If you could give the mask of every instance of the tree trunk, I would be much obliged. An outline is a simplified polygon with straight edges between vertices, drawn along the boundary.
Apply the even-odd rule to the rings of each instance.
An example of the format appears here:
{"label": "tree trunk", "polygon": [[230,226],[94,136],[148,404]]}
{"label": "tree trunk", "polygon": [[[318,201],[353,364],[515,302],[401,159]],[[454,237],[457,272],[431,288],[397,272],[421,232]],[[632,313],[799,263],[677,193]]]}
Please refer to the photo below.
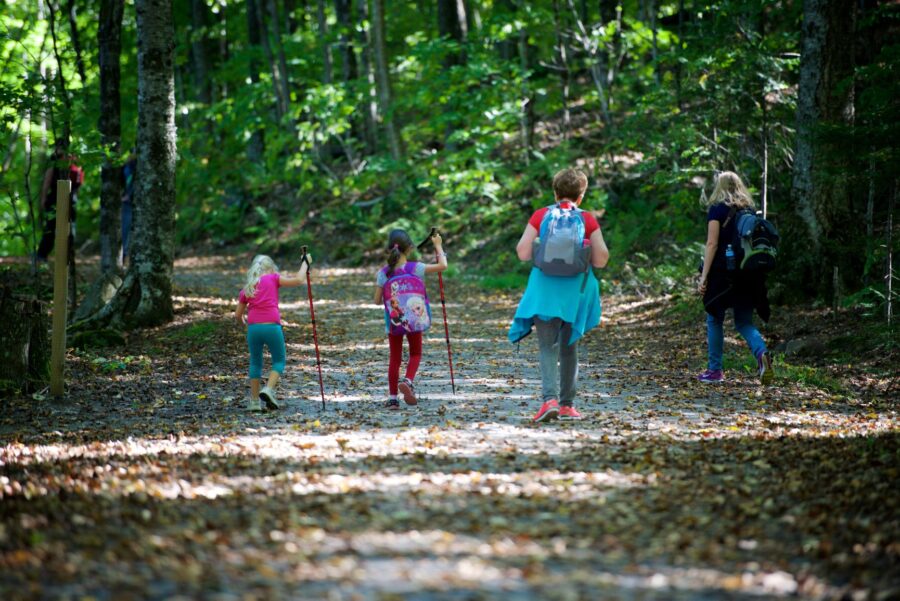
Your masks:
{"label": "tree trunk", "polygon": [[392,110],[391,90],[388,66],[385,33],[384,6],[384,0],[372,0],[372,25],[374,42],[375,70],[380,108],[392,158],[399,160],[403,153],[401,139],[393,117]]}
{"label": "tree trunk", "polygon": [[271,28],[274,38],[278,61],[277,65],[284,103],[285,114],[288,115],[290,121],[293,123],[293,118],[290,114],[291,101],[290,90],[290,82],[284,46],[282,39],[281,28],[281,16],[278,9],[276,0],[268,0],[269,15],[271,23]]}
{"label": "tree trunk", "polygon": [[209,10],[204,0],[191,0],[191,19],[192,29],[190,33],[191,39],[191,52],[194,86],[197,99],[206,106],[210,105],[212,100],[211,85],[209,74],[209,58],[207,50],[207,38],[209,18],[208,16]]}
{"label": "tree trunk", "polygon": [[807,260],[802,270],[812,274],[812,285],[818,292],[825,292],[830,283],[830,270],[821,267],[838,265],[842,274],[857,274],[856,258],[847,256],[857,232],[844,226],[855,221],[850,213],[850,195],[848,183],[827,176],[825,166],[830,160],[833,168],[836,155],[833,146],[823,141],[819,134],[821,126],[852,123],[854,102],[854,88],[846,82],[853,74],[856,3],[851,0],[805,0],[802,31],[799,87],[797,107],[797,129],[792,188],[795,209],[805,225],[808,247],[800,251]]}
{"label": "tree trunk", "polygon": [[325,0],[317,0],[317,20],[319,40],[322,45],[323,55],[323,83],[330,84],[333,82],[333,61],[331,45],[328,41],[329,33],[325,8]]}
{"label": "tree trunk", "polygon": [[366,151],[370,155],[377,152],[377,106],[376,87],[372,55],[371,22],[369,18],[368,0],[358,0],[359,15],[357,20],[362,23],[368,23],[369,27],[360,27],[360,36],[361,60],[363,80],[362,109],[364,128],[364,136]]}
{"label": "tree trunk", "polygon": [[83,59],[79,33],[77,26],[75,0],[68,0],[67,5],[68,18],[69,22],[72,45],[76,58],[76,66],[83,89],[87,87],[84,61]]}
{"label": "tree trunk", "polygon": [[117,164],[120,152],[121,135],[120,68],[121,42],[121,30],[124,8],[124,0],[101,0],[98,36],[100,80],[100,113],[98,127],[106,156],[101,169],[100,216],[101,271],[103,275],[119,271],[122,267],[121,244],[121,169]]}
{"label": "tree trunk", "polygon": [[531,152],[533,147],[534,131],[536,122],[534,109],[535,97],[529,82],[529,75],[531,68],[527,26],[522,25],[519,30],[518,39],[518,49],[520,68],[522,79],[520,123],[520,130],[524,155],[526,164],[530,162]]}
{"label": "tree trunk", "polygon": [[[259,17],[255,0],[246,0],[246,6],[248,41],[251,51],[255,51],[261,45]],[[261,162],[265,147],[264,132],[261,127],[254,127],[248,146],[248,157],[253,163]],[[260,81],[260,67],[259,62],[254,55],[249,62],[250,80],[255,87]]]}
{"label": "tree trunk", "polygon": [[570,72],[568,58],[567,46],[563,38],[561,17],[558,0],[553,0],[553,7],[556,42],[556,51],[558,62],[558,67],[560,74],[563,109],[562,129],[563,139],[568,139],[571,126],[570,107]]}
{"label": "tree trunk", "polygon": [[56,19],[56,8],[53,3],[56,0],[47,0],[47,4],[50,14],[49,19],[49,23],[54,53],[57,65],[57,80],[59,87],[59,91],[64,103],[65,113],[63,116],[63,130],[62,134],[56,136],[55,143],[57,146],[61,146],[68,150],[70,144],[71,130],[71,104],[59,52],[55,25]]}
{"label": "tree trunk", "polygon": [[658,55],[658,43],[657,10],[656,0],[649,0],[648,4],[649,16],[652,33],[652,59],[655,84],[659,86],[661,82]]}
{"label": "tree trunk", "polygon": [[439,36],[443,38],[448,38],[459,45],[459,49],[449,54],[444,61],[444,66],[449,67],[465,63],[465,56],[463,45],[466,39],[468,30],[465,7],[462,0],[438,0],[437,13],[438,28]]}
{"label": "tree trunk", "polygon": [[138,45],[137,58],[138,91],[137,166],[138,177],[135,186],[134,211],[134,230],[132,236],[131,265],[116,296],[93,317],[75,324],[76,329],[89,329],[107,326],[128,328],[158,325],[173,318],[172,279],[175,249],[175,178],[176,144],[174,78],[174,36],[171,0],[135,0]]}
{"label": "tree trunk", "polygon": [[20,390],[27,393],[40,389],[49,379],[50,365],[50,321],[48,308],[46,304],[35,299],[31,299],[12,294],[8,288],[0,286],[0,338],[5,342],[0,347],[0,392],[10,390]]}
{"label": "tree trunk", "polygon": [[259,36],[269,65],[276,102],[277,116],[280,122],[287,113],[288,109],[287,104],[289,97],[285,97],[283,93],[284,88],[281,84],[281,80],[280,71],[273,52],[269,38],[264,9],[265,0],[248,0],[248,2],[253,2],[256,7],[255,14],[258,18],[259,32]]}

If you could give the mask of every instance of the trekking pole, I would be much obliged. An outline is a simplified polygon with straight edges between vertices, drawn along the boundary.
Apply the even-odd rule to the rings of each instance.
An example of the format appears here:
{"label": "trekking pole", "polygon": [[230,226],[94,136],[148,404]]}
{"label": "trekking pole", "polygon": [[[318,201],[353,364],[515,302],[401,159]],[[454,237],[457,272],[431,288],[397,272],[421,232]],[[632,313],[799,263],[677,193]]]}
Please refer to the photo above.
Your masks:
{"label": "trekking pole", "polygon": [[316,358],[322,403],[322,409],[325,410],[325,399],[320,357],[317,335],[316,321],[315,317],[313,299],[310,275],[311,266],[307,254],[307,245],[302,245],[301,250],[302,255],[300,261],[301,267],[305,261],[307,268],[307,272],[306,276],[311,318],[313,333]]}
{"label": "trekking pole", "polygon": [[[442,273],[438,272],[439,287],[445,333],[445,338],[447,346],[449,367],[453,394],[455,394],[455,381],[453,369],[451,345],[450,341],[447,316],[445,299]],[[420,251],[431,241],[432,237],[439,233],[436,227],[432,227],[428,237],[416,247]],[[436,258],[437,260],[437,251]]]}

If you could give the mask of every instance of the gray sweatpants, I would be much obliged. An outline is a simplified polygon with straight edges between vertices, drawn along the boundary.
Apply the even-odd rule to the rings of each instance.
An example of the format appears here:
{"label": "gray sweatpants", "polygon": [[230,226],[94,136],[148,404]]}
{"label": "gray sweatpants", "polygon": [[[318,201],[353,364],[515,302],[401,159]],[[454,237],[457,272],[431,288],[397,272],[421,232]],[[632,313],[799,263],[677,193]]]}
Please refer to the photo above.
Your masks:
{"label": "gray sweatpants", "polygon": [[557,398],[562,406],[572,406],[576,391],[576,386],[578,371],[578,362],[577,343],[568,345],[572,330],[571,324],[557,317],[547,322],[535,317],[534,321],[538,338],[540,363],[542,383],[542,402]]}

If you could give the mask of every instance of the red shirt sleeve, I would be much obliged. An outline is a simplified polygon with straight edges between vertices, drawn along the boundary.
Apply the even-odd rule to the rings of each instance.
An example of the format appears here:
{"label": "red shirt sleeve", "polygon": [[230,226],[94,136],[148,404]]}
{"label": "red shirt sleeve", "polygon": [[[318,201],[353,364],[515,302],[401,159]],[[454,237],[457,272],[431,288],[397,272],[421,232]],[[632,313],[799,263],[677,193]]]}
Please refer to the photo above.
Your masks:
{"label": "red shirt sleeve", "polygon": [[242,288],[239,294],[239,302],[243,304],[247,304],[247,298],[245,294],[243,289]]}
{"label": "red shirt sleeve", "polygon": [[530,218],[528,223],[540,232],[541,223],[547,211],[547,207],[543,207],[543,208],[536,210]]}
{"label": "red shirt sleeve", "polygon": [[586,211],[583,211],[582,215],[585,227],[585,239],[590,239],[590,238],[594,231],[599,230],[600,228],[599,224],[593,214]]}

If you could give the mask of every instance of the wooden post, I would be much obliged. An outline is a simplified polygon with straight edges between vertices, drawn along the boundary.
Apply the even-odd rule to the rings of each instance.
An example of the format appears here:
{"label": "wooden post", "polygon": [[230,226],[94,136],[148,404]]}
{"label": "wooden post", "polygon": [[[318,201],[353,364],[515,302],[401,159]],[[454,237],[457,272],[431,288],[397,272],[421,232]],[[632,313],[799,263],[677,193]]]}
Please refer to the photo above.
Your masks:
{"label": "wooden post", "polygon": [[56,209],[56,220],[54,266],[54,286],[52,332],[51,375],[51,384],[50,391],[52,396],[61,398],[64,394],[64,362],[66,350],[67,293],[69,223],[69,200],[71,189],[71,180],[57,180]]}

